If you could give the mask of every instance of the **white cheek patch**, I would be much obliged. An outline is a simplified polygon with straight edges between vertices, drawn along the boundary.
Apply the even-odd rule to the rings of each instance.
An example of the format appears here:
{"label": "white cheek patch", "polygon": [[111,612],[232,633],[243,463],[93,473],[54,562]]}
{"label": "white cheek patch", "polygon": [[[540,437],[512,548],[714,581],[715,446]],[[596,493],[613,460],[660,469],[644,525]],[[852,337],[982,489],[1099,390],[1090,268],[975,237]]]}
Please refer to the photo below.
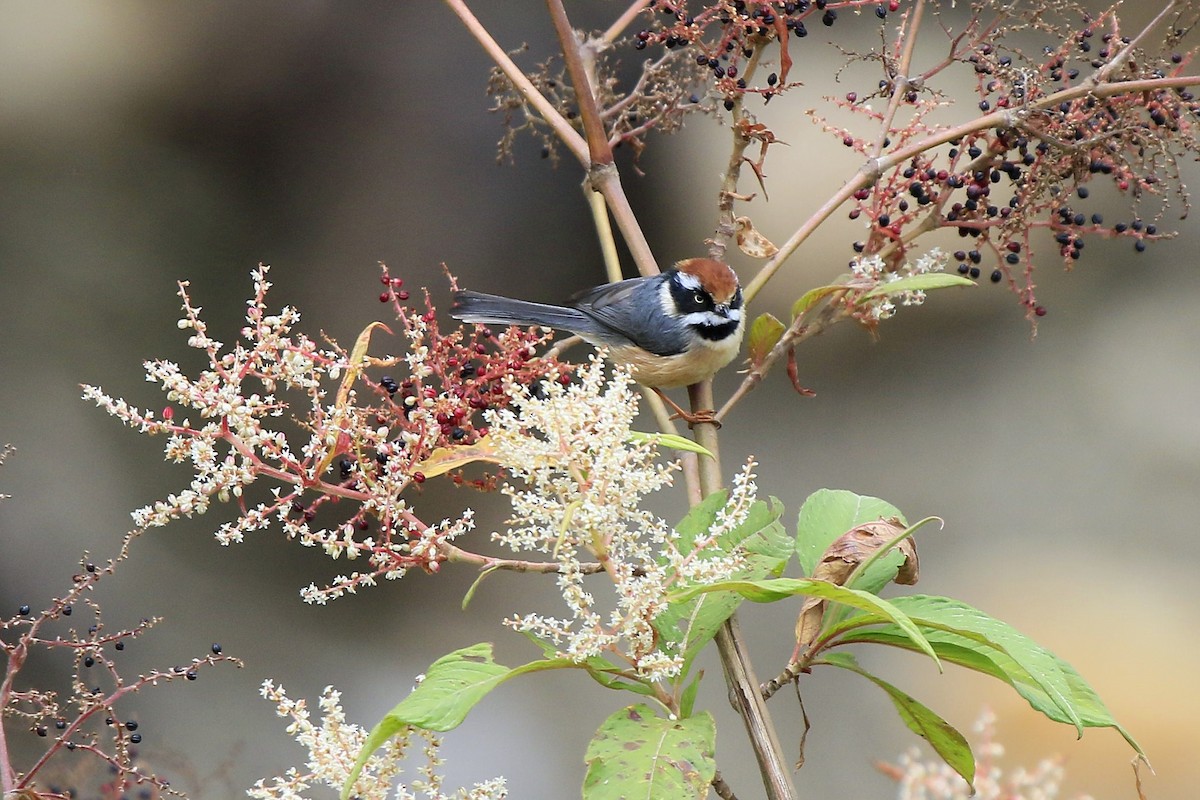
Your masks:
{"label": "white cheek patch", "polygon": [[689,325],[696,325],[716,327],[727,325],[731,321],[735,321],[740,318],[740,312],[732,311],[728,316],[710,311],[703,311],[686,314],[682,317],[683,321]]}
{"label": "white cheek patch", "polygon": [[661,310],[669,319],[674,318],[677,312],[669,283],[664,281],[660,287],[659,292],[659,301]]}

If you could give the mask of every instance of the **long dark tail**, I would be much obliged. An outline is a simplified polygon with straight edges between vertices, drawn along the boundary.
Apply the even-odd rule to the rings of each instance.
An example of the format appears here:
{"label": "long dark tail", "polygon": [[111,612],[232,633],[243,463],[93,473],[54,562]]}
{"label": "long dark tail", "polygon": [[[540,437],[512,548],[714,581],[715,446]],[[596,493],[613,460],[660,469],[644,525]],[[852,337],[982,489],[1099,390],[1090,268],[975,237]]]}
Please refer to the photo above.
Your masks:
{"label": "long dark tail", "polygon": [[598,335],[604,333],[602,327],[593,319],[573,308],[536,303],[470,291],[459,291],[454,293],[450,314],[454,318],[469,323],[515,325],[538,325],[584,335]]}

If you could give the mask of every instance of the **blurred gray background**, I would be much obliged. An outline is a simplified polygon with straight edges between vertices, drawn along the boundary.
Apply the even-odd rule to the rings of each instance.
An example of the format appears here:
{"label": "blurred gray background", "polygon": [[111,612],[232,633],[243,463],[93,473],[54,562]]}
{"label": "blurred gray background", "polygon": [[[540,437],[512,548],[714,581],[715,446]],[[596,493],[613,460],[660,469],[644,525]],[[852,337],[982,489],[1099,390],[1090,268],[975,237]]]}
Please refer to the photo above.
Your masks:
{"label": "blurred gray background", "polygon": [[[444,301],[443,260],[470,287],[552,301],[603,279],[576,167],[550,168],[533,140],[518,139],[515,166],[496,166],[494,144],[503,131],[483,92],[489,63],[440,3],[250,2],[0,3],[0,440],[17,446],[0,479],[0,597],[4,615],[62,593],[83,549],[102,559],[114,551],[134,509],[187,484],[188,471],[161,461],[161,441],[138,436],[79,399],[79,382],[95,383],[141,407],[161,408],[162,395],[142,379],[141,360],[163,356],[197,367],[179,331],[175,280],[188,279],[216,337],[234,341],[254,264],[271,263],[274,305],[298,305],[308,334],[324,330],[344,343],[381,314],[377,262]],[[883,325],[878,340],[847,325],[803,346],[800,377],[818,396],[799,399],[780,373],[750,397],[722,430],[727,472],[750,453],[762,461],[760,487],[785,500],[789,525],[805,495],[825,486],[885,497],[913,519],[940,514],[947,528],[921,536],[922,592],[953,595],[1010,622],[1073,663],[1142,742],[1160,773],[1146,785],[1155,799],[1192,797],[1200,774],[1193,751],[1200,698],[1192,679],[1200,655],[1197,512],[1200,483],[1200,323],[1196,225],[1180,222],[1181,236],[1136,257],[1130,243],[1089,242],[1079,269],[1065,274],[1044,247],[1038,294],[1049,310],[1034,342],[1014,298],[999,286],[943,294]],[[99,592],[111,627],[162,614],[166,623],[126,651],[130,672],[205,654],[211,641],[246,659],[245,670],[210,669],[197,682],[145,691],[129,706],[142,724],[145,758],[199,798],[237,797],[251,782],[304,760],[256,689],[269,676],[310,701],[330,682],[342,690],[350,719],[370,726],[409,690],[414,675],[446,650],[491,640],[509,665],[535,657],[527,643],[497,625],[510,612],[555,608],[549,579],[493,575],[464,614],[457,604],[474,577],[465,569],[408,578],[318,609],[301,604],[297,590],[342,568],[270,531],[225,549],[210,536],[228,510],[217,506],[207,516],[153,532]],[[513,682],[493,694],[446,741],[449,780],[465,784],[504,773],[516,798],[577,797],[589,735],[625,699],[566,673]],[[1113,731],[1091,730],[1080,743],[997,684],[898,653],[862,653],[864,661],[965,729],[990,704],[1013,767],[1059,752],[1066,758],[1069,793],[1133,798],[1128,749]],[[895,787],[871,768],[914,743],[882,694],[846,676],[818,672],[802,682],[813,729],[798,782],[805,797],[893,797]],[[831,82],[840,60],[815,29],[796,59],[804,89],[765,118],[789,146],[773,148],[766,169],[771,200],[748,208],[766,235],[782,241],[858,164],[801,113],[822,95],[857,88]],[[627,169],[625,183],[661,261],[702,252],[729,131],[699,117],[675,140],[652,140],[640,179]],[[840,274],[862,229],[839,214],[788,267],[754,310],[784,315],[795,296]],[[712,659],[703,700],[718,710],[720,767],[743,799],[762,791]],[[541,3],[477,3],[505,47],[529,42],[537,61],[552,48]],[[741,615],[763,677],[787,659],[795,608],[750,607]],[[431,489],[421,503],[436,517],[475,504],[486,528],[500,523],[503,505],[475,495]],[[839,41],[864,50],[878,42],[876,20],[845,15]],[[771,704],[789,749],[798,741],[799,709],[787,691]],[[578,27],[604,26],[621,3],[569,3]],[[1128,209],[1098,190],[1088,209],[1127,218]],[[917,63],[942,57],[942,41],[933,29]],[[662,498],[664,517],[682,515],[681,498]],[[739,254],[736,266],[748,278],[755,266]]]}

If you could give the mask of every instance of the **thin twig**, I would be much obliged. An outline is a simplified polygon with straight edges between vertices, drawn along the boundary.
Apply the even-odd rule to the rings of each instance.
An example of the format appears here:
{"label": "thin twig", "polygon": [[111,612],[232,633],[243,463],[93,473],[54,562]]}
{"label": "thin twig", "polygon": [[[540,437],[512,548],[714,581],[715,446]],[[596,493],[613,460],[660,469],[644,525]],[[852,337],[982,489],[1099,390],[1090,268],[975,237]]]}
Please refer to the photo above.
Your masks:
{"label": "thin twig", "polygon": [[[732,143],[731,149],[718,198],[718,222],[714,237],[709,240],[709,256],[715,260],[724,261],[729,242],[736,232],[734,205],[737,198],[737,187],[740,177],[741,167],[745,159],[745,151],[751,140],[737,123],[741,120],[744,100],[744,95],[738,94],[733,99],[734,105],[730,112]],[[750,83],[757,68],[764,45],[760,45],[755,48],[742,73],[743,79]]]}
{"label": "thin twig", "polygon": [[[439,545],[439,553],[449,562],[472,564],[483,570],[503,569],[516,572],[546,574],[558,573],[562,571],[562,565],[556,562],[546,562],[496,558],[466,551],[452,544],[444,542]],[[605,570],[600,563],[588,562],[579,565],[578,570],[581,574],[596,574]]]}
{"label": "thin twig", "polygon": [[797,317],[759,364],[749,372],[738,387],[715,415],[718,421],[723,420],[737,403],[759,384],[774,364],[798,344],[820,333],[847,315],[847,309],[836,303],[845,292],[839,289],[825,302],[820,313],[810,320],[803,314]]}
{"label": "thin twig", "polygon": [[534,107],[563,143],[584,166],[588,166],[588,148],[585,140],[557,110],[549,100],[539,92],[528,78],[473,14],[463,0],[444,0],[453,13],[460,19],[469,32],[479,43],[526,101]]}
{"label": "thin twig", "polygon": [[892,85],[892,91],[887,108],[883,116],[879,135],[872,152],[875,157],[879,157],[883,152],[892,127],[892,123],[899,108],[902,99],[907,93],[911,84],[910,71],[918,32],[924,12],[925,0],[919,0],[906,15],[905,29],[901,34],[905,39],[905,43]]}
{"label": "thin twig", "polygon": [[627,26],[644,10],[651,0],[636,0],[601,36],[602,40],[608,43],[612,43],[619,38]]}

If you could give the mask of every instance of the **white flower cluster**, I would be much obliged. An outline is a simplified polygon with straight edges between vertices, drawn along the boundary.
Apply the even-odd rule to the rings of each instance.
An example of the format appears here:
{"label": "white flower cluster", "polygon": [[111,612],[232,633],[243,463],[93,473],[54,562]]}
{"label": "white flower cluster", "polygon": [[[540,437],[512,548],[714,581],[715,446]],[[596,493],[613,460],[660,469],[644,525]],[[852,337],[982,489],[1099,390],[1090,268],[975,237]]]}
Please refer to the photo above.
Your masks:
{"label": "white flower cluster", "polygon": [[[200,307],[190,304],[186,283],[179,284],[184,313],[178,327],[192,330],[188,345],[206,352],[210,366],[193,379],[184,374],[178,365],[165,359],[145,362],[146,380],[162,386],[168,402],[207,420],[197,428],[188,418],[178,420],[138,409],[91,386],[83,386],[83,396],[142,433],[169,435],[164,449],[166,459],[177,463],[190,462],[195,474],[188,488],[132,513],[139,528],[161,526],[179,517],[205,513],[214,495],[221,501],[242,497],[243,489],[265,471],[282,478],[298,464],[285,435],[266,422],[270,418],[282,416],[287,406],[274,395],[278,384],[306,392],[315,411],[323,413],[321,381],[343,367],[341,354],[320,348],[306,336],[292,334],[292,327],[301,319],[298,311],[287,306],[277,314],[267,314],[264,297],[271,284],[264,279],[269,268],[262,264],[252,272],[257,297],[249,301],[243,333],[250,345],[238,344],[223,354],[224,344],[209,337]],[[244,533],[265,526],[265,506],[250,510],[237,524],[223,525],[216,536],[225,544],[240,541]],[[324,446],[319,441],[305,446],[305,451]],[[253,380],[264,392],[260,393],[247,385]]]}
{"label": "white flower cluster", "polygon": [[[340,702],[340,693],[332,687],[325,687],[319,702],[322,718],[319,726],[311,721],[306,701],[289,699],[283,688],[268,680],[262,684],[259,694],[276,705],[277,715],[291,720],[285,731],[309,751],[305,773],[291,767],[281,776],[258,780],[246,794],[257,800],[306,800],[305,792],[314,786],[325,786],[338,791],[347,779],[369,732],[364,727],[347,723]],[[352,795],[363,800],[418,800],[500,800],[508,796],[505,780],[500,777],[448,794],[443,791],[442,779],[436,770],[444,763],[438,752],[441,741],[432,732],[409,727],[392,738],[369,758],[354,785]],[[425,761],[418,769],[420,777],[406,784],[398,781],[403,772],[403,763],[410,746],[421,745]]]}
{"label": "white flower cluster", "polygon": [[[1018,767],[1006,773],[996,763],[1004,754],[1004,747],[994,739],[996,716],[989,710],[985,710],[975,725],[975,732],[981,741],[972,747],[977,760],[974,795],[963,779],[942,760],[922,761],[916,747],[901,756],[896,767],[886,769],[899,783],[898,800],[1053,800],[1058,797],[1065,772],[1060,758],[1043,759],[1033,770]],[[1091,800],[1090,796],[1078,796],[1076,800]]]}
{"label": "white flower cluster", "polygon": [[[209,366],[192,379],[174,362],[162,360],[146,362],[146,380],[162,387],[169,405],[160,415],[134,408],[94,387],[85,386],[82,395],[140,432],[166,435],[165,456],[168,461],[191,464],[193,475],[187,488],[132,513],[138,528],[162,526],[177,518],[205,513],[214,499],[237,502],[238,516],[218,527],[215,537],[224,545],[242,542],[247,534],[279,523],[288,537],[306,546],[321,548],[330,558],[363,559],[363,570],[336,577],[327,587],[310,586],[301,592],[307,602],[324,603],[382,579],[398,579],[413,564],[434,571],[440,563],[442,545],[474,527],[470,511],[430,526],[421,521],[401,496],[413,481],[413,454],[427,452],[441,430],[435,414],[438,398],[427,391],[406,408],[406,427],[395,433],[371,406],[360,406],[355,379],[364,364],[350,364],[346,352],[323,347],[294,329],[301,317],[291,306],[270,314],[266,306],[268,267],[260,266],[251,273],[256,295],[248,301],[241,341],[231,348],[210,337],[199,307],[192,304],[185,283],[179,284],[184,313],[178,327],[192,331],[188,345],[204,352]],[[418,363],[428,357],[428,326],[422,315],[414,313],[404,321],[411,346],[406,359],[416,375]],[[346,499],[355,505],[352,518],[323,527],[309,524],[316,515],[309,508],[331,498]],[[264,502],[251,503],[245,488],[264,476],[275,484]],[[300,423],[286,434],[277,420],[287,414]],[[375,524],[374,536],[363,533]]]}
{"label": "white flower cluster", "polygon": [[[501,489],[511,500],[513,512],[508,530],[493,537],[515,551],[548,553],[559,563],[558,584],[571,616],[563,619],[532,613],[507,621],[514,629],[530,632],[554,644],[561,654],[580,662],[602,653],[622,651],[640,673],[652,678],[667,677],[681,668],[679,656],[659,650],[652,622],[665,608],[667,591],[675,581],[714,581],[730,576],[741,562],[737,555],[704,558],[702,551],[712,538],[678,549],[679,535],[666,522],[641,507],[645,496],[671,483],[677,464],[661,464],[653,441],[634,442],[630,427],[638,409],[638,396],[628,371],[617,367],[609,380],[599,356],[577,372],[578,382],[565,386],[554,380],[543,381],[536,390],[515,384],[508,387],[513,405],[490,415],[491,439],[498,460],[524,487],[507,484]],[[606,614],[597,608],[597,598],[585,588],[583,561],[598,561],[615,589],[614,607]],[[742,476],[718,528],[739,525],[754,498],[753,476]]]}
{"label": "white flower cluster", "polygon": [[[866,289],[870,289],[916,275],[943,271],[948,261],[948,255],[939,248],[935,247],[921,255],[915,262],[907,262],[896,270],[890,270],[883,258],[878,255],[872,255],[855,259],[851,265],[852,279],[850,285]],[[895,316],[897,300],[902,306],[922,305],[927,295],[924,291],[914,290],[879,296],[860,302],[869,318],[877,321]]]}

